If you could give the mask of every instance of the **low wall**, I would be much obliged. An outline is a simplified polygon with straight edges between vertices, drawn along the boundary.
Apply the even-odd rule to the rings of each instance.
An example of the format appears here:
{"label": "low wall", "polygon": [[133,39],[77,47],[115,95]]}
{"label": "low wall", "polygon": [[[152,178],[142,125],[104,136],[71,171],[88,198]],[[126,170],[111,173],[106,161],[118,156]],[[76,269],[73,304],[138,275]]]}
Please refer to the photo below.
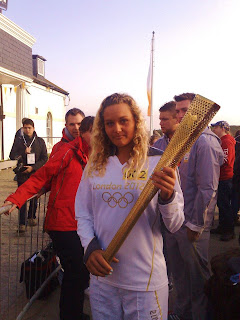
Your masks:
{"label": "low wall", "polygon": [[17,160],[10,160],[8,161],[4,161],[0,162],[0,170],[6,169],[9,168],[16,166],[17,162]]}

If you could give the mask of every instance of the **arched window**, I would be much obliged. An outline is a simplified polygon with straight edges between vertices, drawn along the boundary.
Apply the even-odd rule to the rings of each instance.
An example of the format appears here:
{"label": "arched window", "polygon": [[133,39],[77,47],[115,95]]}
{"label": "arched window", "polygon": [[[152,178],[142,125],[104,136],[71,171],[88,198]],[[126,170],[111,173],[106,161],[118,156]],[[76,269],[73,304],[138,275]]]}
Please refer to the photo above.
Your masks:
{"label": "arched window", "polygon": [[49,111],[47,114],[46,128],[47,142],[48,147],[50,145],[52,145],[52,115]]}

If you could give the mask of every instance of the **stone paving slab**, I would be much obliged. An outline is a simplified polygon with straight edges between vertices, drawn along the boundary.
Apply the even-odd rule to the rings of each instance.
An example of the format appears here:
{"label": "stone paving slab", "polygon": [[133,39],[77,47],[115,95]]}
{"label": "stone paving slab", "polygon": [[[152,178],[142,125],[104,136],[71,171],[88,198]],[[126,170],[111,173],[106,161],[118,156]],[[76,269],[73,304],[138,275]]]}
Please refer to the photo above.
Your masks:
{"label": "stone paving slab", "polygon": [[11,168],[16,166],[17,162],[17,160],[10,160],[6,161],[1,161],[0,164],[0,170]]}
{"label": "stone paving slab", "polygon": [[[59,320],[59,307],[60,287],[59,287],[49,296],[47,300],[37,300],[28,311],[24,317],[23,320]],[[85,298],[84,307],[84,313],[89,315],[92,320],[91,313],[89,299],[88,297]]]}

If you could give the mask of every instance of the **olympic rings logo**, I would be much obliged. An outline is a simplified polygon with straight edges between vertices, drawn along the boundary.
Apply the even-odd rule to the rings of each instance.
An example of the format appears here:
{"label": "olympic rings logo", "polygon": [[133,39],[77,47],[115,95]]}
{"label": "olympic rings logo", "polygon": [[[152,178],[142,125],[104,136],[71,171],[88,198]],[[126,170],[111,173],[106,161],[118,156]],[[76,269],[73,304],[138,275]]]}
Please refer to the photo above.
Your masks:
{"label": "olympic rings logo", "polygon": [[119,192],[115,192],[112,196],[109,192],[105,192],[102,194],[102,198],[111,208],[115,208],[117,205],[121,208],[126,208],[129,204],[133,202],[134,197],[132,193],[128,192],[123,195]]}

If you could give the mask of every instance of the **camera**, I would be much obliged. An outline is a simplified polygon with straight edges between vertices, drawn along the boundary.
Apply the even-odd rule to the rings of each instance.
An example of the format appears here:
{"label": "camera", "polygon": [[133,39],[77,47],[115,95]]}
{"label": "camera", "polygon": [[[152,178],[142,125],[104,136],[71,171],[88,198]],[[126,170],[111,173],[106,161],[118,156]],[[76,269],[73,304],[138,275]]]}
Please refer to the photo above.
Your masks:
{"label": "camera", "polygon": [[26,169],[24,166],[22,156],[20,156],[15,159],[18,160],[17,166],[13,169],[13,170],[15,174],[25,171]]}

